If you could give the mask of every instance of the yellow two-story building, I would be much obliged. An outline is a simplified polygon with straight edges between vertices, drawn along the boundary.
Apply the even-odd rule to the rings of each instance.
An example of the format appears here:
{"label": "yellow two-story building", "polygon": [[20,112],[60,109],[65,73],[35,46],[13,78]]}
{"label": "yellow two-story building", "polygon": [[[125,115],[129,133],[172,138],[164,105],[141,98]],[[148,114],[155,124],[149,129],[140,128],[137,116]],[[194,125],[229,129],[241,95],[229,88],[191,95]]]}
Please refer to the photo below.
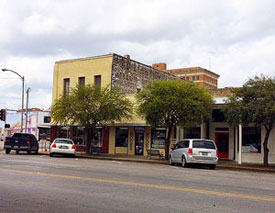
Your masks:
{"label": "yellow two-story building", "polygon": [[[177,79],[174,75],[155,69],[150,66],[140,63],[131,59],[129,55],[123,56],[115,54],[106,55],[93,57],[59,61],[55,63],[53,79],[53,103],[61,96],[70,92],[70,89],[79,84],[83,85],[88,84],[95,85],[103,87],[118,88],[133,102],[135,102],[135,94],[145,85],[155,79]],[[96,142],[91,146],[101,147],[105,153],[114,154],[143,155],[147,155],[146,150],[151,148],[158,149],[164,154],[166,131],[164,128],[160,128],[152,129],[144,120],[133,114],[133,118],[119,123],[99,127],[95,133]],[[79,126],[60,126],[53,124],[51,128],[51,140],[57,137],[71,137],[76,143],[84,145],[87,143],[84,138],[84,129]]]}

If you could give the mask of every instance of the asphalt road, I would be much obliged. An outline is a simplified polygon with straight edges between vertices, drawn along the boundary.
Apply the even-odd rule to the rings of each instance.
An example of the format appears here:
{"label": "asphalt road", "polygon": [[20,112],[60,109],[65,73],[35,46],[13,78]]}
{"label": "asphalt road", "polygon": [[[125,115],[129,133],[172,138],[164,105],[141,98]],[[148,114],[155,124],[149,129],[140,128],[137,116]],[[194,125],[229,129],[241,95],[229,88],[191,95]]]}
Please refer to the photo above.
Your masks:
{"label": "asphalt road", "polygon": [[221,170],[212,170],[201,168],[183,168],[179,166],[173,166],[153,164],[111,161],[88,159],[81,159],[66,157],[57,157],[51,158],[45,155],[28,155],[24,153],[17,155],[13,152],[9,156],[0,151],[0,212],[251,212],[275,212],[275,175],[259,173]]}

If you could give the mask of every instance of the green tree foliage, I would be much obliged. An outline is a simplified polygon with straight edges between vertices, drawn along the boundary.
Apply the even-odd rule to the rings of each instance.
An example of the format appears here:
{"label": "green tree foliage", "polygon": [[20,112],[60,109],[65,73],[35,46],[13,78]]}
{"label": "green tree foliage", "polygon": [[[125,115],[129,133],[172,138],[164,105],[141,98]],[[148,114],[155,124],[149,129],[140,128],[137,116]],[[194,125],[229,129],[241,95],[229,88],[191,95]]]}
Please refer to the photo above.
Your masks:
{"label": "green tree foliage", "polygon": [[87,154],[90,149],[90,141],[93,140],[93,133],[95,130],[96,126],[113,123],[113,122],[131,118],[133,104],[121,93],[115,89],[110,90],[108,86],[102,88],[95,86],[88,85],[84,86],[77,85],[77,87],[72,89],[69,95],[60,96],[54,104],[52,108],[52,117],[54,122],[64,125],[71,124],[71,125],[76,124],[85,127],[85,135],[88,142],[87,145]]}
{"label": "green tree foliage", "polygon": [[241,123],[246,126],[249,123],[253,123],[257,126],[264,126],[266,131],[264,142],[264,165],[268,167],[268,155],[269,151],[268,146],[268,140],[270,133],[275,126],[275,78],[266,77],[262,75],[259,77],[257,76],[248,80],[241,88],[232,89],[232,96],[227,103],[225,110],[226,120],[235,125]]}
{"label": "green tree foliage", "polygon": [[168,158],[170,143],[170,137],[173,126],[177,125],[185,127],[191,127],[202,123],[204,119],[209,118],[211,114],[211,109],[214,102],[212,96],[204,89],[192,83],[176,80],[163,80],[161,81],[155,81],[149,84],[140,92],[136,95],[139,105],[137,111],[139,115],[143,116],[148,123],[155,127],[159,126],[168,128],[168,132],[166,140],[166,151],[165,149],[166,158]]}

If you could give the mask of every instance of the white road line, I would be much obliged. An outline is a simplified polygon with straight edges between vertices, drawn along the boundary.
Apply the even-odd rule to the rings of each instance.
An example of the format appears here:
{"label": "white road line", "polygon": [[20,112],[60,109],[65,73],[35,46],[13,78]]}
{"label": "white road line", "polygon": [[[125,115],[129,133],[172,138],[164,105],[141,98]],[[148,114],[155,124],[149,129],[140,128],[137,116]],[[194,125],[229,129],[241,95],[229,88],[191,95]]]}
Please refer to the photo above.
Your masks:
{"label": "white road line", "polygon": [[71,167],[79,167],[79,165],[62,164],[54,163],[41,162],[32,160],[23,160],[25,161],[19,160],[14,160],[6,159],[2,159],[3,161],[10,162],[16,162],[25,163],[23,162],[30,163],[38,164],[49,165],[56,166]]}

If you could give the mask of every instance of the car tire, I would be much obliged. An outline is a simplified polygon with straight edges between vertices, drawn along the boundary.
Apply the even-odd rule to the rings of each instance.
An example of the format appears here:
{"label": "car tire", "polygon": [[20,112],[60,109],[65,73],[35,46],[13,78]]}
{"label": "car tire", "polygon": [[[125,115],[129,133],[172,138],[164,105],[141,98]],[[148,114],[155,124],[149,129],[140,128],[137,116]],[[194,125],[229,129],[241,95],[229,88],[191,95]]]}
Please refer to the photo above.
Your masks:
{"label": "car tire", "polygon": [[16,150],[16,154],[19,154],[19,150]]}
{"label": "car tire", "polygon": [[216,169],[216,165],[214,163],[213,165],[209,165],[209,167],[211,170],[215,170]]}
{"label": "car tire", "polygon": [[170,155],[169,156],[169,165],[174,165],[174,164]]}
{"label": "car tire", "polygon": [[34,154],[38,155],[36,154],[38,154],[38,149],[36,149]]}
{"label": "car tire", "polygon": [[9,148],[5,150],[6,155],[7,154],[10,154],[11,150],[11,148],[10,150]]}
{"label": "car tire", "polygon": [[53,153],[49,153],[51,154],[48,156],[53,157]]}
{"label": "car tire", "polygon": [[182,156],[182,164],[181,162],[182,167],[187,167],[186,159],[185,156]]}

